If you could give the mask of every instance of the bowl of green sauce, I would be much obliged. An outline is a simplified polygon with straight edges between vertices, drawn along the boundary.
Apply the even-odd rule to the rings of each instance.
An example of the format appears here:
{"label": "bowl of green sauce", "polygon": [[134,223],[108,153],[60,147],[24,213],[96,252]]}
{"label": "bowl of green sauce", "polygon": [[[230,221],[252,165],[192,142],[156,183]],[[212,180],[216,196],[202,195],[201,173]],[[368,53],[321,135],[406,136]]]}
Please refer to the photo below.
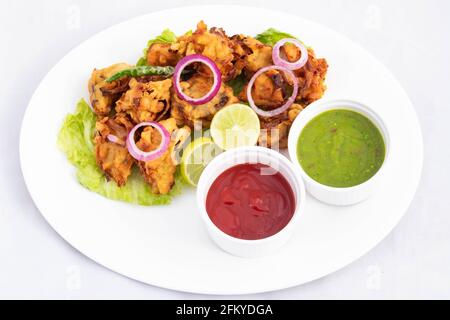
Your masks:
{"label": "bowl of green sauce", "polygon": [[377,186],[377,182],[382,175],[385,164],[388,159],[389,137],[386,127],[380,116],[365,104],[356,101],[346,100],[320,100],[313,103],[300,113],[292,125],[289,135],[288,147],[291,160],[299,168],[309,193],[322,202],[335,205],[351,205],[367,199]]}

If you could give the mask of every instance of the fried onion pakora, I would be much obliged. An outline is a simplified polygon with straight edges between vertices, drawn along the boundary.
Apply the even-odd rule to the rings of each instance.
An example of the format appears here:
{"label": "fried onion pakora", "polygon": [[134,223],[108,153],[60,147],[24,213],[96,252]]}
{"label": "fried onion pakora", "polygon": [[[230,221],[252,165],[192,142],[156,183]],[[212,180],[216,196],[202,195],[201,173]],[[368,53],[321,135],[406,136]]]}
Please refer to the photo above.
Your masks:
{"label": "fried onion pakora", "polygon": [[223,80],[226,81],[232,79],[239,74],[241,70],[236,69],[234,43],[229,39],[222,28],[212,28],[208,30],[207,25],[201,20],[197,25],[197,29],[191,34],[184,35],[178,38],[177,42],[170,47],[183,56],[194,54],[201,54],[209,58],[214,61],[221,72]]}
{"label": "fried onion pakora", "polygon": [[[214,98],[206,104],[194,106],[178,97],[177,93],[172,88],[172,92],[171,103],[172,101],[171,116],[176,120],[179,125],[185,124],[192,128],[198,124],[200,124],[203,129],[209,128],[212,118],[219,110],[225,106],[240,101],[234,96],[232,88],[223,83],[220,89]],[[196,98],[203,96],[209,91],[213,81],[212,78],[201,74],[193,76],[185,81],[181,81],[181,87],[185,93],[191,97]]]}
{"label": "fried onion pakora", "polygon": [[272,47],[264,44],[257,40],[251,37],[242,35],[236,35],[231,38],[237,48],[236,51],[241,52],[241,56],[243,61],[243,66],[247,76],[249,77],[257,71],[262,68],[273,64],[272,61]]}
{"label": "fried onion pakora", "polygon": [[[97,122],[96,125],[97,134],[94,139],[95,149],[95,154],[97,163],[108,179],[114,180],[118,186],[122,186],[126,184],[128,177],[130,176],[132,167],[134,163],[134,159],[129,153],[125,145],[126,138],[129,132],[134,126],[125,114],[118,114],[113,118],[105,117]],[[110,142],[107,135],[113,135],[118,138],[118,142]]]}
{"label": "fried onion pakora", "polygon": [[147,54],[147,61],[148,65],[155,66],[175,66],[180,59],[181,59],[181,55],[175,50],[171,48],[173,44],[167,43],[152,43],[148,49]]}
{"label": "fried onion pakora", "polygon": [[[151,187],[154,194],[167,194],[171,189],[175,181],[175,175],[177,163],[174,153],[178,145],[188,138],[191,130],[188,127],[178,128],[175,119],[170,118],[159,122],[164,126],[171,135],[171,139],[168,150],[163,155],[156,159],[145,162],[140,160],[138,164],[141,172],[145,180]],[[139,149],[148,152],[157,148],[161,142],[161,136],[158,131],[151,127],[146,127],[142,132],[140,138],[136,144]]]}
{"label": "fried onion pakora", "polygon": [[299,92],[297,96],[297,101],[303,101],[308,104],[313,102],[321,98],[325,92],[326,89],[325,80],[328,67],[327,61],[324,59],[317,59],[312,49],[308,49],[309,55],[308,61],[304,67],[298,70],[294,71],[298,78],[299,84]]}
{"label": "fried onion pakora", "polygon": [[[282,105],[287,98],[291,95],[292,81],[284,73],[277,70],[269,70],[256,78],[252,90],[252,96],[256,105],[268,110],[276,108]],[[248,101],[247,96],[247,85],[245,85],[244,89],[239,96],[239,99],[243,101]]]}
{"label": "fried onion pakora", "polygon": [[[316,59],[313,51],[308,49],[309,56],[306,64],[303,68],[294,71],[298,81],[299,90],[296,98],[296,102],[308,104],[313,102],[321,98],[326,90],[325,79],[328,65],[325,59]],[[275,70],[270,70],[257,78],[252,89],[252,96],[255,102],[258,106],[265,107],[269,109],[281,106],[290,93],[291,79],[283,74],[285,73]],[[282,48],[288,61],[297,61],[300,57],[300,52],[297,47],[286,44]],[[247,101],[246,90],[244,90],[239,97],[242,101]]]}
{"label": "fried onion pakora", "polygon": [[[308,48],[308,62],[301,68],[294,71],[294,72],[298,79],[299,85],[299,90],[296,101],[302,101],[308,104],[321,98],[326,90],[325,79],[328,67],[328,65],[325,59],[317,59],[314,52],[311,48]],[[291,62],[296,61],[300,58],[300,50],[294,45],[288,43],[281,47],[281,51],[287,60]]]}
{"label": "fried onion pakora", "polygon": [[[154,194],[168,194],[173,187],[178,160],[174,156],[180,144],[188,138],[192,129],[208,129],[215,114],[222,108],[233,103],[248,102],[246,89],[250,80],[255,73],[262,68],[273,65],[272,54],[273,47],[247,35],[239,34],[229,37],[222,28],[208,28],[204,22],[200,20],[195,31],[187,33],[177,38],[173,36],[170,43],[154,41],[146,50],[146,55],[136,68],[142,67],[141,63],[156,67],[175,67],[181,58],[194,54],[203,55],[211,59],[216,65],[222,76],[222,83],[217,94],[209,101],[201,105],[194,105],[180,98],[176,92],[172,78],[173,68],[165,68],[171,71],[163,73],[149,72],[139,77],[128,74],[114,81],[106,82],[108,78],[119,72],[132,67],[125,63],[118,63],[102,69],[94,69],[88,83],[91,105],[97,117],[96,134],[94,139],[96,160],[98,165],[108,179],[115,181],[119,187],[125,185],[135,163]],[[261,129],[258,145],[276,149],[286,148],[288,135],[291,125],[299,113],[312,102],[322,97],[326,89],[325,81],[328,65],[326,59],[317,59],[312,48],[308,48],[308,60],[302,68],[293,71],[298,81],[298,92],[294,103],[284,112],[276,116],[267,118],[259,116]],[[127,135],[136,124],[149,121],[157,121],[169,131],[171,138],[168,149],[163,155],[150,161],[138,161],[133,158],[126,147]],[[256,78],[251,92],[255,105],[264,110],[274,110],[283,105],[292,94],[294,80],[282,71],[273,68]],[[178,88],[191,98],[200,98],[206,95],[213,85],[213,75],[210,69],[202,63],[194,62],[183,70]],[[136,135],[136,146],[144,152],[154,150],[160,145],[162,137],[156,129],[150,126],[142,129]],[[287,43],[280,48],[280,56],[290,62],[297,61],[302,53],[297,46]],[[235,88],[235,81],[241,82],[235,97],[231,86]],[[113,143],[110,139],[110,135],[117,137]]]}
{"label": "fried onion pakora", "polygon": [[141,82],[134,78],[129,81],[129,90],[124,93],[121,98],[117,101],[115,109],[118,113],[123,112],[127,113],[135,123],[158,120],[162,119],[168,112],[170,108],[170,89],[172,86],[172,79],[167,79],[159,81]]}
{"label": "fried onion pakora", "polygon": [[291,126],[293,122],[297,116],[304,108],[302,105],[295,103],[290,106],[288,110],[281,114],[275,117],[270,118],[266,118],[260,119],[261,127],[261,132],[258,141],[258,145],[263,146],[269,148],[278,149],[282,149],[287,148],[287,144],[289,131]]}
{"label": "fried onion pakora", "polygon": [[[294,70],[298,83],[298,92],[295,103],[284,113],[275,117],[267,118],[260,117],[262,132],[258,144],[272,148],[276,146],[281,149],[287,148],[287,137],[291,124],[300,111],[309,104],[321,98],[326,90],[326,86],[324,82],[328,66],[325,59],[317,59],[312,49],[308,49],[308,60],[305,66],[298,70]],[[281,106],[291,94],[292,86],[292,80],[282,72],[275,70],[269,70],[257,78],[252,89],[252,96],[256,105],[261,108],[267,110],[274,109]],[[285,59],[291,62],[297,61],[300,57],[300,50],[295,46],[288,43],[280,48]],[[246,86],[239,96],[240,101],[247,101]],[[259,65],[264,66],[263,59],[259,59]]]}
{"label": "fried onion pakora", "polygon": [[122,93],[128,89],[128,84],[129,78],[123,78],[109,83],[105,80],[118,72],[128,68],[132,66],[125,63],[118,63],[102,69],[94,69],[88,83],[88,88],[90,95],[90,99],[91,105],[95,113],[100,116],[105,116],[109,114],[116,100],[120,97]]}

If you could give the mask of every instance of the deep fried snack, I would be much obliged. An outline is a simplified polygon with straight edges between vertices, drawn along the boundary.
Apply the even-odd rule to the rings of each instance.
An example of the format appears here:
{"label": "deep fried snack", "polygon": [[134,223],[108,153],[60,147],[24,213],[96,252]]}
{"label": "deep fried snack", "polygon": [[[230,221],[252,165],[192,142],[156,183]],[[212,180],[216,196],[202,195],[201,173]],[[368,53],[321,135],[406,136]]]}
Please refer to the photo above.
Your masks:
{"label": "deep fried snack", "polygon": [[[252,88],[252,96],[255,104],[263,109],[268,110],[275,109],[283,105],[285,101],[292,93],[292,80],[282,72],[272,69],[260,75],[256,78]],[[247,102],[247,84],[239,96],[239,99]]]}
{"label": "deep fried snack", "polygon": [[[151,187],[154,194],[167,194],[174,185],[177,162],[174,156],[174,152],[179,144],[189,137],[190,131],[189,127],[178,128],[175,119],[171,118],[159,122],[164,126],[171,135],[171,139],[168,150],[163,155],[156,159],[145,162],[140,160],[138,164],[141,172],[145,180]],[[136,144],[139,149],[148,152],[157,148],[161,142],[161,136],[158,131],[151,127],[146,127],[142,132],[139,140]]]}
{"label": "deep fried snack", "polygon": [[191,34],[184,35],[178,38],[177,42],[171,46],[171,49],[176,51],[179,55],[184,56],[195,54],[201,54],[209,58],[214,61],[221,72],[223,80],[227,81],[240,74],[240,70],[235,69],[235,62],[236,58],[235,54],[235,44],[229,39],[222,28],[212,28],[208,30],[206,24],[201,20],[197,25],[197,29]]}
{"label": "deep fried snack", "polygon": [[[326,90],[325,79],[328,67],[328,65],[325,59],[316,59],[314,51],[310,48],[308,48],[308,61],[302,68],[294,71],[298,79],[299,85],[299,91],[297,95],[296,101],[308,104],[313,102],[321,98]],[[296,61],[300,58],[300,50],[294,45],[287,43],[281,49],[287,61],[291,62]]]}
{"label": "deep fried snack", "polygon": [[[216,96],[205,104],[195,106],[179,98],[175,89],[170,75],[153,75],[137,77],[125,76],[109,83],[105,80],[117,73],[132,66],[124,63],[115,64],[103,69],[93,71],[88,84],[91,104],[99,119],[96,124],[96,134],[94,140],[96,161],[108,179],[112,179],[119,186],[125,185],[132,171],[133,163],[137,164],[142,175],[155,194],[167,194],[172,188],[175,182],[176,167],[179,160],[176,155],[184,141],[190,136],[191,129],[208,129],[215,114],[226,105],[239,102],[248,102],[246,91],[248,82],[255,73],[262,68],[272,65],[272,46],[263,43],[252,37],[240,34],[228,37],[222,28],[209,28],[200,20],[195,31],[182,35],[173,43],[152,43],[147,50],[146,61],[149,66],[175,66],[183,57],[193,54],[201,54],[213,60],[222,74],[222,84]],[[312,102],[322,97],[326,89],[325,81],[328,65],[326,59],[318,59],[312,49],[308,47],[308,61],[302,68],[293,71],[298,81],[298,93],[295,102],[284,112],[274,117],[266,118],[260,116],[261,133],[258,140],[258,145],[276,149],[286,148],[290,127],[299,113]],[[127,135],[134,125],[145,121],[159,121],[171,134],[168,150],[158,158],[150,161],[137,161],[131,156],[126,147]],[[252,96],[256,105],[264,110],[273,110],[283,105],[292,94],[293,79],[280,70],[270,70],[256,78],[252,90]],[[199,98],[208,93],[213,84],[212,71],[201,63],[192,63],[184,70],[179,85],[185,94],[193,98]],[[145,127],[136,133],[136,146],[146,152],[156,149],[160,144],[162,137],[154,127]],[[299,48],[292,44],[287,43],[280,48],[280,56],[291,62],[297,61],[301,55]],[[239,83],[238,91],[242,91],[237,98],[233,93],[233,89],[227,83],[234,87]],[[113,135],[117,141],[112,142],[109,135]],[[236,79],[232,84],[227,81]]]}
{"label": "deep fried snack", "polygon": [[170,108],[170,89],[172,85],[172,79],[167,79],[158,81],[142,82],[134,78],[129,81],[129,90],[125,92],[121,98],[117,101],[115,110],[119,113],[124,112],[128,114],[135,123],[138,123],[146,121],[157,121],[163,118],[168,112]]}
{"label": "deep fried snack", "polygon": [[[106,117],[96,122],[96,127],[97,133],[94,139],[96,161],[100,168],[105,174],[107,178],[115,181],[119,187],[126,184],[127,180],[131,173],[132,166],[134,162],[134,158],[129,154],[125,144],[128,132],[132,129],[133,125],[125,114],[118,114],[113,118]],[[110,142],[107,135],[113,135],[118,138],[118,142]]]}
{"label": "deep fried snack", "polygon": [[290,106],[288,110],[279,115],[275,117],[267,118],[260,118],[261,127],[261,131],[260,135],[258,139],[258,145],[270,148],[277,149],[282,149],[287,148],[287,144],[289,131],[291,126],[293,122],[297,116],[304,108],[302,105],[295,103]]}
{"label": "deep fried snack", "polygon": [[[238,99],[234,96],[233,91],[230,87],[223,83],[217,94],[213,99],[205,104],[194,106],[178,97],[177,93],[172,88],[172,101],[171,116],[176,120],[178,125],[187,125],[192,128],[193,128],[200,124],[203,129],[209,128],[213,116],[222,108],[227,105],[238,102]],[[184,93],[191,97],[196,98],[204,96],[210,89],[213,83],[212,78],[201,74],[197,74],[188,79],[179,83]]]}
{"label": "deep fried snack", "polygon": [[181,55],[176,51],[171,48],[172,44],[168,43],[154,43],[150,45],[150,46],[147,52],[147,64],[151,66],[175,66],[180,59],[181,59]]}
{"label": "deep fried snack", "polygon": [[[308,62],[301,68],[293,72],[297,76],[299,88],[296,101],[303,104],[308,104],[322,97],[326,89],[325,81],[328,65],[325,59],[316,59],[313,49],[308,49]],[[287,97],[291,80],[285,77],[283,73],[275,70],[271,70],[260,76],[256,80],[252,90],[252,95],[255,102],[260,107],[269,109],[281,106]],[[247,73],[256,71],[261,68],[272,64],[271,53],[272,47],[262,45],[264,49],[261,48],[253,54],[246,57],[247,63],[245,69]],[[281,47],[282,54],[286,60],[292,62],[297,61],[300,57],[300,50],[294,45],[288,43]],[[261,46],[258,41],[246,36],[246,43],[254,43],[249,48],[257,48]],[[244,90],[239,97],[242,101],[247,101],[246,90]]]}
{"label": "deep fried snack", "polygon": [[[325,79],[328,65],[325,59],[316,59],[313,51],[308,48],[308,62],[301,69],[293,71],[298,81],[299,90],[296,99],[296,103],[291,106],[287,111],[275,117],[267,118],[260,117],[261,127],[262,131],[258,141],[258,145],[282,149],[287,147],[287,138],[291,124],[299,112],[309,104],[321,98],[326,90]],[[252,89],[252,96],[257,106],[263,109],[268,110],[274,109],[281,106],[291,94],[292,80],[282,72],[275,70],[269,70],[257,78]],[[281,49],[282,53],[286,60],[292,62],[297,61],[300,57],[300,50],[294,45],[287,43]],[[239,96],[239,100],[247,101],[246,86]]]}
{"label": "deep fried snack", "polygon": [[109,114],[114,103],[121,95],[124,92],[128,89],[128,84],[129,78],[125,77],[109,83],[105,80],[118,72],[131,67],[131,66],[125,63],[118,63],[102,69],[94,69],[88,83],[88,88],[90,95],[90,99],[91,105],[95,113],[100,116],[106,116]]}
{"label": "deep fried snack", "polygon": [[273,64],[272,59],[272,47],[264,44],[257,40],[251,37],[242,35],[236,35],[231,38],[234,43],[235,43],[235,47],[240,49],[235,49],[236,52],[240,52],[244,71],[249,78],[257,71],[262,68]]}

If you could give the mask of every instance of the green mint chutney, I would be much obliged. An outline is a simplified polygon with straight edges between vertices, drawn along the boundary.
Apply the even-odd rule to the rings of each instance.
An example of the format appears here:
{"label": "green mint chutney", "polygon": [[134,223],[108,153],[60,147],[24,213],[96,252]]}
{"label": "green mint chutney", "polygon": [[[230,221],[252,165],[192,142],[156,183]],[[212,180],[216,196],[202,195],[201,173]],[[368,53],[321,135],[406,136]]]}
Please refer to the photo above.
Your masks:
{"label": "green mint chutney", "polygon": [[333,187],[350,187],[358,185],[370,179],[381,167],[385,157],[385,143],[379,129],[366,117],[358,112],[342,109],[336,109],[321,113],[310,121],[303,129],[300,135],[297,146],[297,153],[298,159],[304,171],[313,179],[322,184]]}

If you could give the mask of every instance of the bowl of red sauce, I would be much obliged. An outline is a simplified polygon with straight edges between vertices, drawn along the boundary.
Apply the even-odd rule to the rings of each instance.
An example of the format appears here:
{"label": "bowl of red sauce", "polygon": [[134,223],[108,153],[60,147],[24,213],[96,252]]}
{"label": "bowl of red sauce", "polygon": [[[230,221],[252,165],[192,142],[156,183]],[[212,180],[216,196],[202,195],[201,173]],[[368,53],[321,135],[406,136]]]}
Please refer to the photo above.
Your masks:
{"label": "bowl of red sauce", "polygon": [[213,241],[221,248],[231,254],[244,257],[259,257],[274,252],[287,242],[294,231],[299,215],[303,212],[306,198],[304,185],[300,174],[294,165],[278,152],[262,147],[243,147],[226,151],[215,158],[204,170],[197,186],[197,200],[202,218]]}

